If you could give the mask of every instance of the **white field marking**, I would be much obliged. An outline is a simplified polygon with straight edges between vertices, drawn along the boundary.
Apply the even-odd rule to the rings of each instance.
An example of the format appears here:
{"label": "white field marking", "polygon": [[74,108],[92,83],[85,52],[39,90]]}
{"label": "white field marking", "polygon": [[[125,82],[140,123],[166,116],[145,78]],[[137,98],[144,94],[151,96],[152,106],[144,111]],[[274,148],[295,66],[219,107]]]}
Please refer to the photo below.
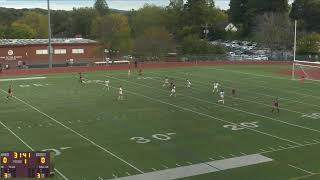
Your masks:
{"label": "white field marking", "polygon": [[158,169],[152,168],[153,171],[156,171]]}
{"label": "white field marking", "polygon": [[266,163],[273,161],[274,160],[259,154],[254,154],[245,156],[235,157],[227,159],[207,162],[191,165],[162,170],[141,174],[119,178],[113,180],[170,180],[183,178],[210,173],[228,170],[242,167],[251,166],[259,164]]}
{"label": "white field marking", "polygon": [[[269,149],[273,150],[277,150],[275,148],[271,147],[269,147]],[[290,147],[292,147],[291,145]]]}
{"label": "white field marking", "polygon": [[286,149],[285,147],[281,146],[279,146],[279,148]]}
{"label": "white field marking", "polygon": [[214,159],[210,157],[208,158],[213,161],[214,161]]}
{"label": "white field marking", "polygon": [[130,176],[131,174],[128,172],[125,173]]}
{"label": "white field marking", "polygon": [[316,140],[313,139],[312,141],[320,143],[320,141]]}
{"label": "white field marking", "polygon": [[167,169],[170,167],[165,166],[167,165],[163,165],[161,166]]}
{"label": "white field marking", "polygon": [[[131,167],[141,173],[145,173],[143,171],[138,168],[127,161],[121,158],[112,152],[110,151],[98,144],[81,134],[69,127],[52,117],[26,102],[15,96],[12,96],[16,99],[26,105],[53,121],[67,129],[80,137],[89,142],[93,145],[97,147],[105,152]],[[5,93],[7,92],[2,89],[0,89],[2,91]]]}
{"label": "white field marking", "polygon": [[103,180],[103,178],[99,177],[98,178],[99,180]]}
{"label": "white field marking", "polygon": [[[262,105],[268,107],[273,107],[273,106],[268,104],[260,103],[256,101],[253,100],[255,99],[249,100],[237,97],[231,97],[234,99],[241,100],[246,102],[250,102],[256,104]],[[293,110],[292,110],[285,108],[281,107],[279,109],[281,110],[285,110],[286,111],[295,113],[300,114],[305,114],[305,113]],[[193,81],[196,82],[200,84],[209,85],[211,86],[211,84],[201,83],[203,82],[197,81]],[[231,89],[233,88],[228,86],[223,85],[223,86],[228,88]],[[190,88],[198,91],[200,90],[192,87]],[[245,104],[243,103],[237,103],[237,105],[241,104]],[[241,91],[246,91],[244,90],[238,90]],[[245,90],[248,92],[249,92],[249,90]],[[180,79],[184,79],[182,78],[177,78]],[[255,93],[253,94],[257,94],[259,93]],[[258,97],[254,99],[260,98]]]}
{"label": "white field marking", "polygon": [[27,77],[25,78],[18,78],[4,79],[0,79],[0,82],[13,81],[28,80],[34,80],[41,79],[45,79],[48,77]]}
{"label": "white field marking", "polygon": [[[32,151],[36,151],[28,144],[16,134],[8,127],[1,121],[0,120],[0,124],[6,129],[19,140],[28,148]],[[54,170],[65,180],[69,180],[66,176],[62,174],[59,170],[55,168]]]}
{"label": "white field marking", "polygon": [[180,167],[179,163],[178,165],[177,163],[176,166]]}
{"label": "white field marking", "polygon": [[244,155],[248,155],[246,153],[240,152],[240,154]]}
{"label": "white field marking", "polygon": [[[177,105],[173,104],[157,99],[134,92],[126,90],[123,90],[129,93],[134,95],[143,97],[147,99],[153,100],[153,101],[168,105],[176,108],[179,109],[191,112],[195,114],[202,115],[200,116],[208,117],[212,119],[226,123],[227,123],[231,124],[236,125],[238,124],[219,118],[203,113],[187,108]],[[260,134],[264,134],[264,135],[272,137],[280,140],[289,142],[294,144],[301,145],[300,143],[284,138],[274,135],[261,131],[244,126],[241,127],[243,127],[247,129],[255,132]],[[109,86],[112,88],[117,89],[119,88],[115,87]],[[239,126],[240,126],[242,125],[237,125]]]}
{"label": "white field marking", "polygon": [[192,163],[191,162],[187,162],[187,164],[192,165]]}
{"label": "white field marking", "polygon": [[[284,100],[293,102],[306,105],[310,106],[319,107],[320,107],[320,105],[318,105],[307,103],[300,101],[294,100],[294,99],[279,97],[279,99],[283,99]],[[273,96],[268,94],[260,93],[255,92],[257,91],[250,90],[252,91],[246,90],[238,90],[240,91],[244,91],[249,92],[253,94],[265,96],[265,97],[278,98],[277,96]],[[210,84],[205,83],[198,81],[193,81],[198,83],[201,84],[208,86],[207,85],[213,86]],[[193,76],[200,77],[205,77],[203,76],[195,75]],[[231,88],[233,87],[227,86],[224,85],[224,87]],[[182,79],[184,80],[184,78],[181,78],[177,77],[175,78]],[[281,108],[284,110],[288,110],[289,109]],[[162,74],[156,73],[153,74],[157,74],[161,75]],[[228,81],[233,83],[235,82],[232,81]],[[246,100],[242,99],[240,99],[244,101]],[[225,80],[223,81],[227,81],[229,80]],[[249,102],[251,101],[247,100],[245,101],[249,101]],[[261,103],[260,103],[261,105],[263,104]],[[149,72],[152,73],[154,72]],[[179,73],[181,72],[176,72]],[[196,88],[191,88],[194,89]],[[290,111],[292,111],[291,109]]]}
{"label": "white field marking", "polygon": [[28,125],[28,128],[32,128],[32,126],[30,125]]}
{"label": "white field marking", "polygon": [[59,149],[64,150],[69,149],[73,147],[62,147]]}
{"label": "white field marking", "polygon": [[[266,77],[270,78],[270,77],[275,79],[277,79],[271,76],[258,75],[253,73],[248,73],[237,71],[228,70],[224,69],[214,68],[204,68],[207,69],[214,69],[223,71],[232,72],[233,72],[241,74],[253,75],[255,76]],[[317,99],[320,99],[319,97],[311,95],[307,95],[308,94],[301,93],[294,91],[285,90],[281,90],[279,91],[288,92],[293,94],[302,95],[306,95],[309,97],[313,97]],[[273,88],[267,88],[264,86],[259,85],[255,85],[255,86],[260,87],[264,87],[264,88],[273,90]],[[258,82],[265,82],[263,81],[257,80],[259,81],[255,81]],[[298,88],[294,88],[297,89],[298,91]],[[284,79],[287,80],[289,79]],[[300,91],[300,88],[299,89]]]}
{"label": "white field marking", "polygon": [[71,124],[73,122],[69,121],[67,122]]}
{"label": "white field marking", "polygon": [[16,128],[21,129],[21,127],[19,126]]}
{"label": "white field marking", "polygon": [[320,173],[316,173],[314,174],[310,174],[303,176],[301,176],[289,179],[290,180],[298,180],[307,178],[312,176],[319,175]]}
{"label": "white field marking", "polygon": [[114,173],[113,176],[114,178],[118,178]]}
{"label": "white field marking", "polygon": [[263,154],[275,152],[287,150],[292,149],[296,149],[306,147],[320,144],[320,142],[316,142],[318,143],[312,143],[308,144],[298,145],[293,146],[282,149],[278,149],[272,148],[273,150],[263,152],[259,152],[257,153]]}
{"label": "white field marking", "polygon": [[[193,99],[203,102],[205,102],[213,105],[227,108],[240,112],[263,118],[268,119],[285,124],[296,127],[300,127],[299,128],[308,130],[320,133],[320,130],[315,129],[299,125],[291,123],[277,119],[270,117],[254,113],[239,109],[228,106],[221,104],[214,103],[210,101],[205,100],[191,96],[182,95],[182,96]],[[130,83],[135,84],[146,87],[159,90],[159,88],[155,88],[147,85],[137,83],[128,81],[113,77],[109,76],[107,76],[107,77]],[[166,93],[168,92],[160,89],[160,91],[166,92]],[[192,109],[191,111],[193,111]],[[177,94],[178,96],[178,93]]]}
{"label": "white field marking", "polygon": [[229,154],[233,157],[235,157],[235,155],[233,154]]}
{"label": "white field marking", "polygon": [[311,172],[296,166],[289,164],[287,165],[295,169],[297,169],[306,173],[314,175],[312,174],[316,174],[312,172]]}
{"label": "white field marking", "polygon": [[260,151],[265,152],[267,150],[261,149],[260,150]]}
{"label": "white field marking", "polygon": [[225,157],[223,156],[219,156],[220,158],[225,159]]}

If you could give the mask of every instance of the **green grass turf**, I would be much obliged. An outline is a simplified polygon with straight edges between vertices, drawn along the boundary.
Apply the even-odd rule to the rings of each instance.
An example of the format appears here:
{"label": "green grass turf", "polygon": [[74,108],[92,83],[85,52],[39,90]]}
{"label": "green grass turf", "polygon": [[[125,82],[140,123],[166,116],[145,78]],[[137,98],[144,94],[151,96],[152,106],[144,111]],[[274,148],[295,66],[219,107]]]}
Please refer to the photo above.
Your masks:
{"label": "green grass turf", "polygon": [[[84,180],[111,179],[115,176],[120,177],[163,169],[189,165],[188,161],[193,164],[237,156],[260,153],[274,160],[271,162],[191,177],[184,179],[227,180],[247,180],[320,179],[320,173],[318,153],[320,149],[320,117],[313,119],[301,115],[320,112],[320,83],[307,83],[302,85],[299,81],[291,81],[289,76],[283,76],[273,73],[276,71],[290,69],[290,66],[228,65],[224,66],[208,66],[160,69],[146,69],[140,78],[134,70],[129,78],[126,71],[84,72],[86,80],[110,80],[111,91],[104,90],[101,84],[93,82],[79,85],[77,73],[48,74],[44,80],[13,81],[14,98],[7,101],[5,97],[9,82],[0,82],[1,93],[0,104],[0,120],[34,150],[57,149],[62,152],[56,159],[56,168],[68,178],[74,180]],[[27,146],[1,125],[0,130],[0,151],[18,151],[28,150]],[[212,94],[212,81],[218,81],[226,92],[225,105],[217,104],[218,94]],[[163,79],[167,76],[175,79],[177,88],[177,98],[170,97],[168,88],[162,87]],[[246,122],[257,122],[257,128],[234,131],[222,126],[233,124],[239,124]],[[281,109],[279,114],[271,112],[272,100],[278,97]],[[152,135],[174,133],[168,141],[155,139]],[[117,89],[121,84],[124,89],[124,101],[117,101]],[[149,143],[137,143],[132,137],[143,137]],[[185,78],[191,79],[192,89],[185,88]],[[236,88],[237,95],[234,99],[230,95],[231,88]],[[316,174],[311,174],[294,168],[290,164]],[[64,179],[57,173],[53,179]],[[72,147],[61,151],[60,147]],[[30,87],[20,87],[20,85],[30,85]],[[32,84],[41,84],[44,86],[36,86]]]}

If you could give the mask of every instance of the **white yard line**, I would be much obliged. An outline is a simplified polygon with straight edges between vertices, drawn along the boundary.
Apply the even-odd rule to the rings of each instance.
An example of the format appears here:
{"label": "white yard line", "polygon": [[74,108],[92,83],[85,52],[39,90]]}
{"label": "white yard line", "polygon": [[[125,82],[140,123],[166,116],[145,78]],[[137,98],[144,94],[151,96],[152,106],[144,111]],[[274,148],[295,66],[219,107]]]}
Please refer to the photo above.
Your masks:
{"label": "white yard line", "polygon": [[296,149],[300,148],[305,147],[316,145],[319,145],[320,143],[320,142],[316,142],[318,143],[313,143],[307,144],[297,145],[285,148],[279,149],[271,148],[269,148],[273,150],[269,150],[264,152],[257,152],[261,154],[271,153],[275,152],[288,150],[292,149]]}
{"label": "white yard line", "polygon": [[13,81],[17,81],[30,80],[34,80],[45,79],[48,77],[27,77],[25,78],[16,78],[4,79],[0,79],[0,82]]}
{"label": "white yard line", "polygon": [[[291,123],[278,119],[258,114],[243,110],[239,109],[233,107],[220,104],[214,103],[210,101],[198,98],[188,95],[184,95],[177,93],[177,95],[181,95],[188,98],[197,100],[203,102],[208,103],[213,105],[222,107],[227,108],[240,112],[247,114],[248,114],[266,119],[267,119],[284,124],[304,129],[315,132],[320,133],[320,130],[315,129]],[[129,83],[138,85],[154,89],[158,89],[156,90],[161,91],[168,93],[168,92],[158,88],[152,87],[147,85],[134,82],[125,80],[123,79],[117,78],[110,76],[105,76],[107,77],[115,79]]]}
{"label": "white yard line", "polygon": [[295,169],[297,169],[306,173],[307,173],[311,175],[316,174],[312,172],[311,172],[299,167],[289,164],[287,165]]}
{"label": "white yard line", "polygon": [[[6,129],[13,135],[21,142],[32,151],[36,151],[34,149],[21,138],[16,134],[7,126],[1,121],[0,120],[0,124]],[[55,168],[54,170],[65,180],[69,180],[68,178],[57,169]]]}
{"label": "white yard line", "polygon": [[[108,154],[114,157],[124,163],[131,167],[137,171],[141,173],[145,173],[144,172],[132,164],[118,156],[112,152],[108,150],[100,145],[91,140],[78,132],[67,126],[62,123],[54,118],[43,112],[38,109],[30,104],[15,96],[13,96],[15,99],[30,107],[31,108],[36,111],[53,121],[65,128],[82,138],[90,143],[95,146],[102,150]],[[2,91],[5,93],[6,93],[4,90],[0,89]]]}

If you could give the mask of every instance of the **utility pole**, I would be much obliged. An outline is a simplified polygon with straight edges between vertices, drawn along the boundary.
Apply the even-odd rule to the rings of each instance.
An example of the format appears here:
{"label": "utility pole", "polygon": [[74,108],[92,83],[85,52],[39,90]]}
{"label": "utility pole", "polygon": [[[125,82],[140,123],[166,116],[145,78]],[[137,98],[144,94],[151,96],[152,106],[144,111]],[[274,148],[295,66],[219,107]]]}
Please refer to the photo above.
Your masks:
{"label": "utility pole", "polygon": [[51,43],[51,24],[50,9],[50,0],[47,0],[48,12],[48,47],[49,63],[49,68],[52,68],[52,57],[53,49]]}

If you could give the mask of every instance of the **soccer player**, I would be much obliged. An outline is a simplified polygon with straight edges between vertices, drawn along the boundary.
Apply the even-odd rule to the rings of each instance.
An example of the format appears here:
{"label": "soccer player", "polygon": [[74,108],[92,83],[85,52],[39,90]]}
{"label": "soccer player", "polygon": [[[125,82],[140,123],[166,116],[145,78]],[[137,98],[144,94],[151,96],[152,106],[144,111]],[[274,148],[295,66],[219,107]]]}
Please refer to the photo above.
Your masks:
{"label": "soccer player", "polygon": [[142,68],[140,68],[139,71],[139,76],[142,76]]}
{"label": "soccer player", "polygon": [[82,85],[83,81],[83,75],[81,71],[79,74],[79,81]]}
{"label": "soccer player", "polygon": [[163,87],[168,86],[169,86],[169,81],[168,77],[165,77],[164,84],[162,85]]}
{"label": "soccer player", "polygon": [[12,85],[10,84],[8,89],[8,93],[6,98],[8,99],[10,99],[8,98],[13,96],[12,88]]}
{"label": "soccer player", "polygon": [[130,77],[131,73],[130,67],[128,70],[128,77]]}
{"label": "soccer player", "polygon": [[220,100],[218,100],[218,104],[220,102],[222,102],[223,105],[224,103],[224,91],[222,89],[220,92]]}
{"label": "soccer player", "polygon": [[279,105],[278,98],[277,98],[273,101],[273,105],[272,112],[273,113],[275,109],[276,109],[279,114]]}
{"label": "soccer player", "polygon": [[235,97],[236,96],[236,92],[235,88],[232,88],[231,93],[232,97]]}
{"label": "soccer player", "polygon": [[174,84],[173,87],[172,86],[170,97],[172,96],[176,97],[176,86]]}
{"label": "soccer player", "polygon": [[175,80],[171,79],[169,89],[172,89],[174,85],[175,87],[174,82],[174,81]]}
{"label": "soccer player", "polygon": [[118,95],[119,93],[118,100],[123,100],[123,90],[121,85],[119,88]]}
{"label": "soccer player", "polygon": [[300,80],[301,84],[304,84],[305,76],[303,74],[301,77],[301,82]]}
{"label": "soccer player", "polygon": [[189,88],[191,87],[191,83],[189,79],[186,79],[186,87]]}
{"label": "soccer player", "polygon": [[104,82],[104,89],[107,89],[109,92],[109,82],[111,81],[107,80]]}
{"label": "soccer player", "polygon": [[212,92],[215,93],[215,92],[219,92],[218,87],[221,85],[219,83],[215,82],[213,84],[214,88]]}

